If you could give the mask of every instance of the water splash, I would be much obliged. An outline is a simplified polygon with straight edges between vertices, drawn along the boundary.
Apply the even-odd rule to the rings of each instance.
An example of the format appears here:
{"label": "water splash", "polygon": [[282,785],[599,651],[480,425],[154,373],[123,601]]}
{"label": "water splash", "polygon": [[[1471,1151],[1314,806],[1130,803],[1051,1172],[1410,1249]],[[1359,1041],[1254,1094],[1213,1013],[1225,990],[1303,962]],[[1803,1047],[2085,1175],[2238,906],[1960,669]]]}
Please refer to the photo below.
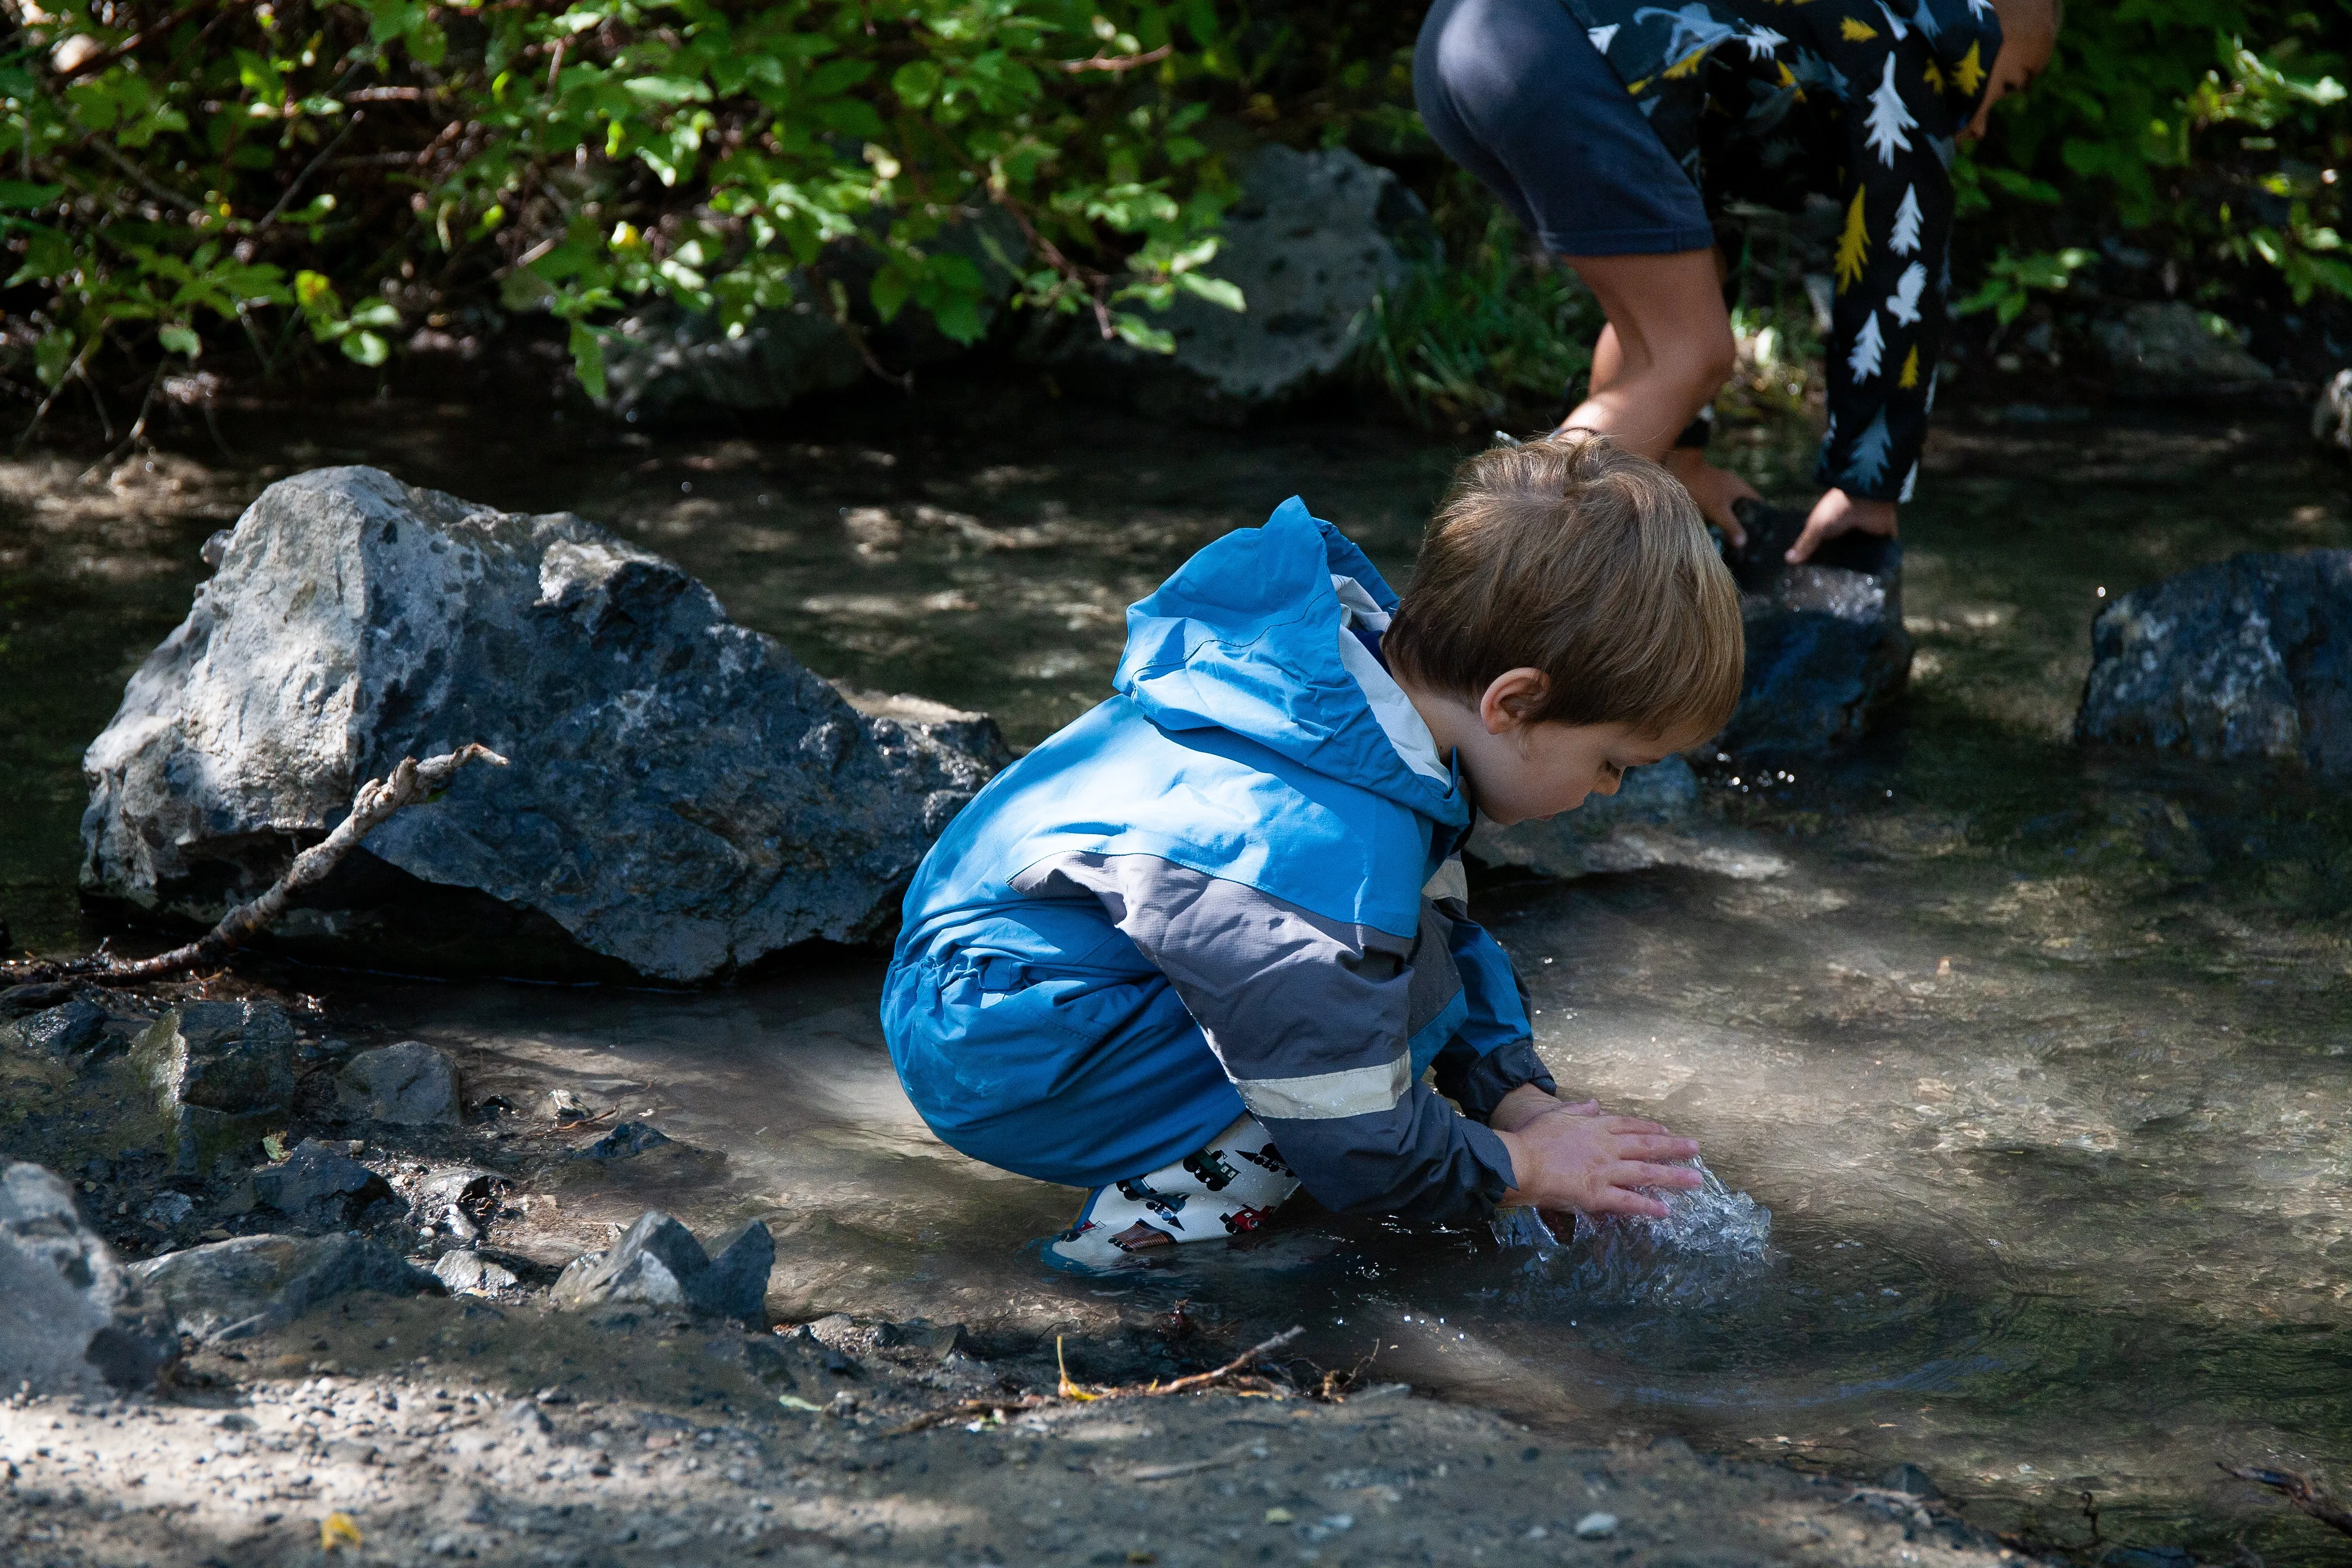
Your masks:
{"label": "water splash", "polygon": [[1771,1212],[1744,1192],[1733,1193],[1700,1161],[1691,1162],[1704,1180],[1696,1190],[1656,1193],[1671,1210],[1664,1219],[1577,1216],[1571,1240],[1564,1246],[1532,1209],[1498,1212],[1495,1230],[1498,1244],[1532,1250],[1525,1270],[1594,1306],[1667,1306],[1685,1309],[1715,1307],[1750,1291],[1771,1268]]}

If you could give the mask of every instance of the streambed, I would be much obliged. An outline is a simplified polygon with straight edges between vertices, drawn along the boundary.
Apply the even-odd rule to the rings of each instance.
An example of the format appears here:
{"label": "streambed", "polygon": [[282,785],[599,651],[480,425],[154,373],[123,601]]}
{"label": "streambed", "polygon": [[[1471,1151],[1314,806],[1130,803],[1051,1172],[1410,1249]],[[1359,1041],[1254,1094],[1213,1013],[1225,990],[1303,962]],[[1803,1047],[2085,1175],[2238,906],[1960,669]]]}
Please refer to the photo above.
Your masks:
{"label": "streambed", "polygon": [[[1835,764],[1726,763],[1705,782],[1709,811],[1771,845],[1786,870],[1749,880],[1670,868],[1558,884],[1496,874],[1474,898],[1531,983],[1542,1048],[1563,1084],[1690,1131],[1718,1172],[1774,1211],[1772,1253],[1759,1267],[1693,1274],[1680,1300],[1593,1288],[1574,1246],[1550,1255],[1288,1210],[1267,1234],[1127,1287],[1048,1275],[1023,1248],[1068,1219],[1076,1196],[979,1168],[932,1142],[896,1090],[873,1019],[878,958],[803,953],[727,988],[688,994],[306,973],[338,1018],[369,1037],[425,1037],[461,1055],[477,1094],[567,1087],[687,1146],[656,1161],[545,1182],[532,1242],[556,1262],[657,1200],[701,1228],[764,1215],[782,1236],[776,1285],[797,1311],[867,1310],[1033,1332],[1148,1321],[1181,1300],[1241,1328],[1307,1323],[1313,1351],[1588,1440],[1673,1432],[1703,1447],[1871,1475],[1905,1461],[1927,1469],[1976,1522],[2055,1544],[2179,1545],[2224,1562],[2239,1538],[2279,1562],[2352,1562],[2345,1543],[2218,1475],[2212,1462],[2352,1463],[2351,1132],[2352,813],[2299,778],[2079,752],[2065,738],[2101,586],[2112,595],[2231,550],[2352,542],[2343,476],[2306,458],[2292,426],[2137,416],[2055,425],[1958,419],[1939,437],[1907,528],[1906,611],[1922,652],[1906,719]],[[988,710],[1025,746],[1097,700],[1119,644],[1122,609],[1194,547],[1297,490],[1400,574],[1454,453],[1383,432],[1316,426],[1215,437],[1055,409],[810,437],[644,437],[472,408],[397,405],[225,419],[232,459],[200,447],[89,481],[65,458],[0,467],[0,907],[21,945],[89,942],[72,896],[79,750],[103,725],[128,671],[184,612],[201,541],[273,476],[353,460],[506,508],[580,510],[673,556],[829,677]],[[1742,459],[1785,495],[1802,465],[1803,432],[1761,431]]]}

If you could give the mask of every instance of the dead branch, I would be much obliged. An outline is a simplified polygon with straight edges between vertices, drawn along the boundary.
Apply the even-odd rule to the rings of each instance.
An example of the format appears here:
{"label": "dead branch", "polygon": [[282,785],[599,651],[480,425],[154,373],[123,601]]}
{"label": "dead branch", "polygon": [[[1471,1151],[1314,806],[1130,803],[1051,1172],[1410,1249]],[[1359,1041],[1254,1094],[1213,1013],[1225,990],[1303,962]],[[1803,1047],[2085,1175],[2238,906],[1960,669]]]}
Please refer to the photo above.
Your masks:
{"label": "dead branch", "polygon": [[1280,1398],[1297,1392],[1268,1378],[1247,1375],[1246,1369],[1262,1357],[1304,1334],[1303,1324],[1265,1341],[1216,1369],[1169,1381],[1088,1389],[1070,1379],[1062,1360],[1062,1339],[1056,1338],[1058,1384],[1055,1394],[1028,1394],[1009,1398],[971,1400],[921,1415],[882,1435],[901,1436],[966,1419],[1002,1419],[1005,1411],[1029,1411],[1054,1405],[1194,1392],[1219,1385],[1234,1386],[1244,1394]]}
{"label": "dead branch", "polygon": [[404,758],[386,778],[366,782],[356,791],[350,814],[323,841],[299,854],[287,872],[259,896],[230,910],[210,931],[194,942],[143,961],[122,963],[103,952],[60,963],[37,962],[0,965],[0,979],[11,984],[75,979],[103,985],[147,982],[178,975],[218,963],[273,924],[284,913],[294,893],[324,879],[372,831],[404,807],[441,791],[466,763],[478,758],[499,766],[509,765],[505,758],[478,744],[470,743],[451,753],[425,760]]}
{"label": "dead branch", "polygon": [[1171,53],[1172,46],[1163,44],[1156,48],[1139,53],[1119,56],[1108,56],[1098,53],[1090,58],[1060,62],[1065,73],[1075,74],[1094,71],[1119,74],[1164,59]]}
{"label": "dead branch", "polygon": [[2279,1493],[2298,1510],[2342,1532],[2352,1535],[2352,1511],[2324,1485],[2301,1473],[2254,1467],[2233,1467],[2224,1464],[2220,1467],[2231,1477],[2263,1486]]}

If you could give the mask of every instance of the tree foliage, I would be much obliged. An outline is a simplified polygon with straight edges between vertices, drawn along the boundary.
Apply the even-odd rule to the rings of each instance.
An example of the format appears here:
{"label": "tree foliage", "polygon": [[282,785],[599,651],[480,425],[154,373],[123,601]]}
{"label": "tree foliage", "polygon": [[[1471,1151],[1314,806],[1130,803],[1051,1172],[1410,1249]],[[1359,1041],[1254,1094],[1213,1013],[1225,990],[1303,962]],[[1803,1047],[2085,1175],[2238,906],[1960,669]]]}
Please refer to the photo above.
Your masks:
{"label": "tree foliage", "polygon": [[232,334],[247,338],[266,365],[304,336],[370,365],[383,361],[395,333],[488,295],[564,320],[583,381],[601,387],[603,324],[625,302],[656,293],[718,314],[729,329],[808,289],[846,323],[920,310],[950,338],[969,342],[982,330],[984,278],[970,253],[940,238],[993,206],[1016,223],[1025,252],[1000,256],[1030,307],[1089,314],[1102,331],[1150,345],[1160,337],[1141,312],[1185,289],[1233,302],[1209,272],[1230,181],[1192,130],[1208,107],[1188,84],[1228,69],[1209,0],[11,0],[22,26],[0,69],[0,216],[12,258],[8,302],[41,381],[53,387],[109,344],[192,358]]}

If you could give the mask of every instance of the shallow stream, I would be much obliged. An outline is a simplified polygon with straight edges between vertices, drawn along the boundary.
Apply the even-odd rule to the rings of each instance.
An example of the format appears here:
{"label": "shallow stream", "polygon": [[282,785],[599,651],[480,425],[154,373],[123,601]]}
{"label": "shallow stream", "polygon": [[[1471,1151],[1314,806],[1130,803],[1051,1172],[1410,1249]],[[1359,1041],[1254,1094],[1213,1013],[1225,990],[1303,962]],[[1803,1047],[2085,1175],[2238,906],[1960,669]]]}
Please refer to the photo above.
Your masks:
{"label": "shallow stream", "polygon": [[[678,1144],[541,1191],[551,1238],[588,1246],[656,1200],[703,1228],[762,1215],[784,1235],[776,1282],[796,1310],[920,1314],[987,1331],[1066,1331],[1082,1376],[1084,1334],[1184,1309],[1237,1339],[1303,1321],[1313,1354],[1588,1438],[1673,1432],[1705,1448],[1873,1476],[1916,1463],[1979,1523],[2057,1545],[2183,1546],[2223,1563],[2240,1540],[2278,1563],[2352,1563],[2352,1545],[2219,1474],[2214,1461],[2352,1468],[2352,809],[2296,777],[2078,751],[2066,737],[2099,599],[2237,549],[2352,543],[2344,474],[2307,457],[2291,426],[2141,416],[2063,423],[1958,419],[1939,437],[1906,527],[1906,611],[1921,652],[1905,719],[1834,765],[1741,758],[1706,778],[1709,810],[1777,852],[1786,869],[1750,880],[1672,868],[1559,883],[1497,874],[1474,899],[1532,984],[1541,1046],[1562,1085],[1697,1136],[1714,1170],[1773,1212],[1766,1255],[1608,1273],[1577,1243],[1550,1251],[1286,1211],[1265,1234],[1116,1289],[1048,1275],[1024,1248],[1072,1214],[1077,1195],[981,1169],[933,1142],[896,1089],[873,1017],[879,959],[829,951],[700,994],[309,975],[341,1019],[374,1037],[418,1036],[461,1052],[477,1094],[562,1083]],[[1026,746],[1100,697],[1121,637],[1121,611],[1194,547],[1297,491],[1401,575],[1454,452],[1381,430],[1292,426],[1233,437],[1034,408],[824,440],[622,436],[481,408],[408,405],[225,420],[232,459],[206,447],[89,478],[62,458],[0,464],[0,907],[21,946],[88,942],[72,895],[80,748],[103,726],[129,671],[184,611],[201,542],[272,476],[352,460],[513,510],[575,509],[677,558],[828,677],[989,710]],[[1763,432],[1741,458],[1787,495],[1802,434]]]}

